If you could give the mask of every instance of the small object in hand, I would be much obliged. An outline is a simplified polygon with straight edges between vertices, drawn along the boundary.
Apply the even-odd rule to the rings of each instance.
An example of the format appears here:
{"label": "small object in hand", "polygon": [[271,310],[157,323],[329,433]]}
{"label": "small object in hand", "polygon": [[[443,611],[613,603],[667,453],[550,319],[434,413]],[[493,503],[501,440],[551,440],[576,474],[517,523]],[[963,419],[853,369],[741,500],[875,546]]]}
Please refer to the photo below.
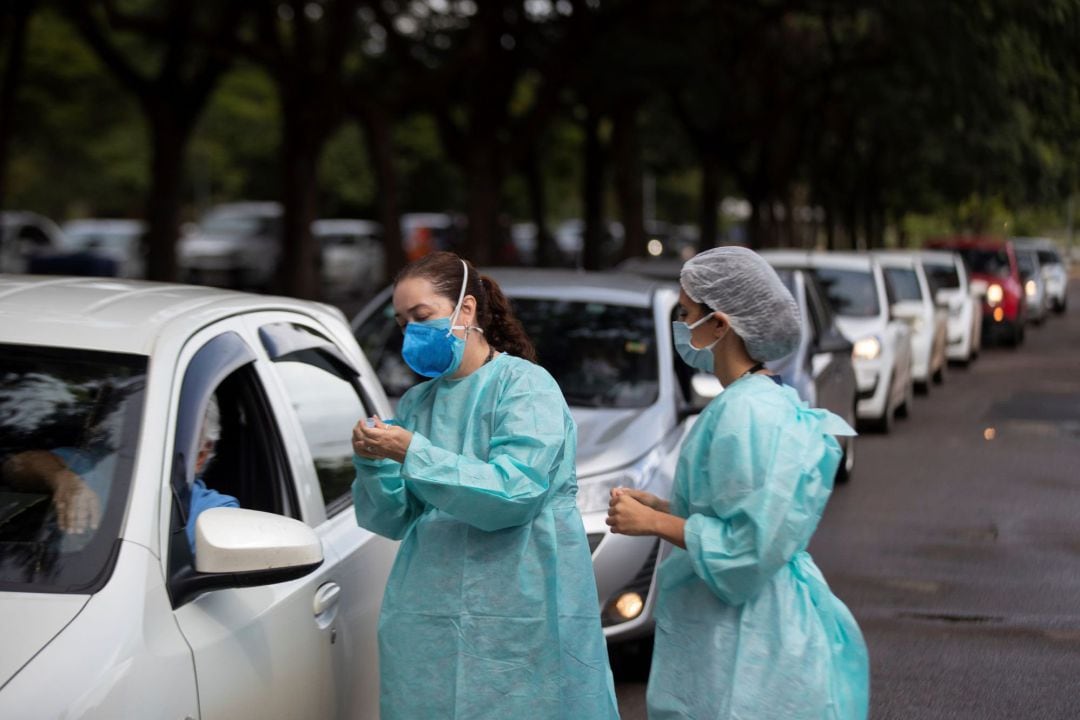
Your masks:
{"label": "small object in hand", "polygon": [[365,420],[365,426],[368,428],[374,428],[375,426],[375,419],[374,417],[370,417]]}

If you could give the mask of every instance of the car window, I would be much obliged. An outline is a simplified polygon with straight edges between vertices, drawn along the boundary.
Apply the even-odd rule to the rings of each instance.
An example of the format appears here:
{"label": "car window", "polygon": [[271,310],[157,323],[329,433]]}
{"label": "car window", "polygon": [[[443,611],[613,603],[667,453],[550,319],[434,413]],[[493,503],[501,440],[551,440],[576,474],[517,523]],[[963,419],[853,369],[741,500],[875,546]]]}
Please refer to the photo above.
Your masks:
{"label": "car window", "polygon": [[539,362],[558,382],[570,407],[647,407],[656,401],[659,390],[656,330],[651,307],[636,307],[596,302],[575,302],[551,299],[511,298],[514,310],[537,349]]}
{"label": "car window", "polygon": [[891,285],[896,301],[921,301],[923,296],[917,273],[914,269],[908,268],[887,267],[883,268],[887,281]]}
{"label": "car window", "polygon": [[0,358],[0,589],[34,592],[96,592],[108,578],[115,558],[114,550],[127,501],[140,428],[147,366],[146,357],[76,349],[1,345]]}
{"label": "car window", "polygon": [[1037,253],[1040,263],[1045,264],[1061,264],[1061,260],[1055,250],[1039,250]]}
{"label": "car window", "polygon": [[961,287],[959,274],[954,263],[945,264],[934,262],[924,262],[924,267],[930,287],[935,293],[939,290],[946,289],[958,289]]}
{"label": "car window", "polygon": [[1010,274],[1010,265],[1007,252],[1003,249],[965,248],[960,251],[971,272],[1007,278]]}
{"label": "car window", "polygon": [[[300,518],[293,480],[279,430],[262,384],[254,367],[255,355],[237,333],[225,332],[209,341],[194,354],[185,371],[177,414],[171,484],[173,499],[170,525],[169,558],[170,579],[192,565],[187,526],[202,489],[218,498],[234,499],[239,507]],[[217,407],[217,433],[211,457],[204,462],[200,454],[206,436],[211,404]]]}
{"label": "car window", "polygon": [[856,317],[872,317],[880,314],[880,305],[873,275],[870,270],[852,270],[832,268],[815,268],[814,273],[820,284],[833,311],[838,315]]}
{"label": "car window", "polygon": [[[328,516],[351,506],[351,485],[355,475],[352,460],[351,431],[356,422],[370,415],[370,411],[359,390],[356,375],[330,355],[316,347],[293,351],[274,358],[275,369],[283,381],[291,403],[296,412],[312,456]],[[299,332],[310,332],[304,327],[293,325]]]}

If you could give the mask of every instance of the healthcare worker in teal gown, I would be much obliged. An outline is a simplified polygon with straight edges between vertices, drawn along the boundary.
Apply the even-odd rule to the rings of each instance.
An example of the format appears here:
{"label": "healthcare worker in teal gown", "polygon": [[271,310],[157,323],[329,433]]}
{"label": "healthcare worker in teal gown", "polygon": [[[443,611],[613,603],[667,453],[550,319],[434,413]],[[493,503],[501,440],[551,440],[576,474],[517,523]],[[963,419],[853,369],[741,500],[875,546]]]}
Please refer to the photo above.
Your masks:
{"label": "healthcare worker in teal gown", "polygon": [[534,361],[535,352],[497,284],[451,253],[434,253],[408,266],[396,279],[393,302],[398,324],[404,327],[403,358],[415,371],[432,379],[409,390],[400,400],[393,423],[362,419],[353,431],[356,477],[352,488],[358,525],[402,542],[385,591],[379,625],[382,720],[421,720],[487,718],[514,720],[607,720],[618,716],[587,539],[576,503],[576,428],[556,381]]}
{"label": "healthcare worker in teal gown", "polygon": [[719,718],[805,720],[866,718],[868,710],[869,682],[868,656],[862,635],[850,612],[832,593],[806,549],[827,502],[842,452],[834,436],[855,434],[843,420],[827,411],[809,408],[761,364],[790,354],[798,345],[800,320],[795,302],[770,266],[756,252],[727,246],[703,252],[687,262],[681,272],[680,321],[673,324],[676,346],[686,363],[717,376],[725,388],[700,415],[681,447],[670,503],[637,489],[613,489],[608,522],[615,533],[658,536],[676,546],[659,570],[654,653],[647,693],[650,720]]}

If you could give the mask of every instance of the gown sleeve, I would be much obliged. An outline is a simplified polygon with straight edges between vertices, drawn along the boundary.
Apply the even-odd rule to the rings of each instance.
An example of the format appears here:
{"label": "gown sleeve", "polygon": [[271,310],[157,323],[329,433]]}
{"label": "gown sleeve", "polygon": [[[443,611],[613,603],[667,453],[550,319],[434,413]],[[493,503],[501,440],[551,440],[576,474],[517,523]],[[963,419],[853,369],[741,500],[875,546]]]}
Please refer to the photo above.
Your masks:
{"label": "gown sleeve", "polygon": [[[423,504],[407,490],[402,474],[402,464],[388,459],[369,459],[354,455],[353,462],[356,474],[352,487],[353,506],[358,525],[375,533],[394,540],[402,539],[414,521],[423,511]],[[403,418],[408,414],[409,392],[399,400],[398,417]]]}
{"label": "gown sleeve", "polygon": [[721,410],[710,439],[702,444],[691,466],[695,469],[691,481],[708,484],[695,495],[709,499],[710,513],[690,513],[685,528],[685,545],[694,571],[723,602],[738,606],[753,598],[796,553],[805,548],[819,521],[829,495],[841,454],[839,443],[830,434],[854,434],[843,420],[823,410],[795,409],[788,403],[754,403],[743,399]]}
{"label": "gown sleeve", "polygon": [[487,461],[441,449],[420,433],[414,434],[401,470],[409,490],[422,500],[466,523],[484,531],[492,531],[523,525],[534,519],[544,505],[551,483],[566,453],[574,453],[574,443],[567,441],[576,431],[560,390],[552,378],[537,367],[532,367],[530,372],[516,373],[500,391],[492,423]]}

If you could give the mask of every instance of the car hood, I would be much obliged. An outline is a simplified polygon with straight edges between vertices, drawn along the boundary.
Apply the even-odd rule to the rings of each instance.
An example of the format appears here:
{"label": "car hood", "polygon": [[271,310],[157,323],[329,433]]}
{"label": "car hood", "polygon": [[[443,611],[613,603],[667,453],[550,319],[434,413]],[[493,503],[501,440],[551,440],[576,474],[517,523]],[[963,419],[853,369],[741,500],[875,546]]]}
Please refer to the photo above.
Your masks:
{"label": "car hood", "polygon": [[3,651],[0,655],[0,687],[7,683],[13,676],[72,621],[89,601],[89,595],[76,595],[0,592],[0,635],[3,639]]}
{"label": "car hood", "polygon": [[644,455],[658,443],[667,433],[674,417],[673,413],[667,413],[660,402],[646,408],[595,408],[571,407],[571,412],[578,427],[577,460],[577,476],[581,478],[616,470],[630,464]]}
{"label": "car hood", "polygon": [[844,316],[836,316],[837,327],[852,344],[862,338],[873,335],[880,336],[884,334],[885,324],[882,317],[878,316],[866,318],[860,318]]}

